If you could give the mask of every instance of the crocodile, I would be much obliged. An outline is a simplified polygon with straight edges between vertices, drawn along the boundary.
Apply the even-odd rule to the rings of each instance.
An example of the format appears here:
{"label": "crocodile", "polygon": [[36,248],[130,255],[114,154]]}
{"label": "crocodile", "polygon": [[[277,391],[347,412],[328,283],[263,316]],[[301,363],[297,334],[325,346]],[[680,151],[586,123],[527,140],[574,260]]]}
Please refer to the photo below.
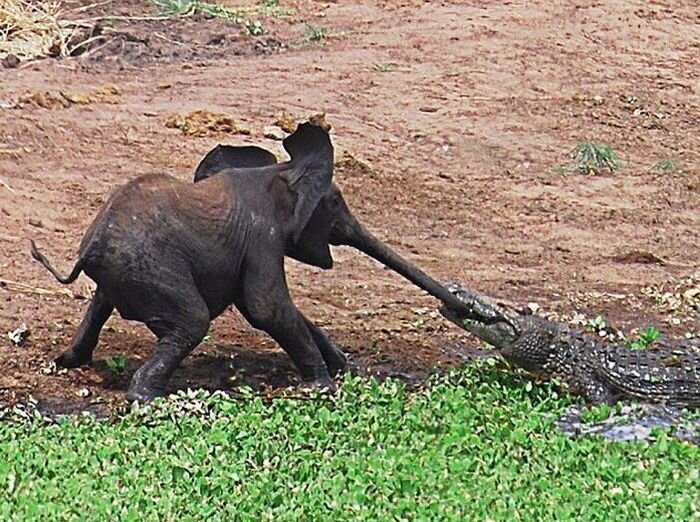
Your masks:
{"label": "crocodile", "polygon": [[490,324],[467,318],[443,304],[439,309],[442,315],[457,325],[498,349],[505,360],[540,378],[556,380],[570,393],[583,397],[592,404],[613,403],[623,399],[636,399],[644,402],[661,403],[679,407],[700,408],[700,352],[693,341],[680,341],[671,349],[655,349],[634,350],[585,333],[577,329],[484,297],[457,283],[449,283],[445,286],[464,303],[489,314]]}

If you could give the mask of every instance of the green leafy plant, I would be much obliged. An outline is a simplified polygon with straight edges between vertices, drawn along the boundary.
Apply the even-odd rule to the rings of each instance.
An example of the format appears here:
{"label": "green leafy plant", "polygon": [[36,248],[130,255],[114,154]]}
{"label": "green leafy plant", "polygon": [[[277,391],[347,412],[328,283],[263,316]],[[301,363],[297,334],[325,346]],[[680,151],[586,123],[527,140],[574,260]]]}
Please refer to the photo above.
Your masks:
{"label": "green leafy plant", "polygon": [[653,326],[648,326],[645,330],[641,331],[637,339],[627,341],[627,346],[631,349],[637,350],[641,350],[645,349],[658,340],[660,336],[660,331]]}
{"label": "green leafy plant", "polygon": [[589,406],[581,410],[581,420],[586,423],[597,423],[605,420],[609,418],[611,414],[615,412],[615,407],[607,404],[600,404],[602,405]]}
{"label": "green leafy plant", "polygon": [[[244,388],[231,397],[220,392],[188,391],[143,405],[134,405],[113,421],[82,417],[55,422],[29,410],[0,408],[0,520],[245,520],[592,520],[695,520],[700,514],[697,493],[700,482],[700,447],[659,434],[652,442],[614,443],[594,437],[568,438],[557,429],[556,420],[573,399],[557,395],[551,384],[533,383],[520,375],[484,364],[447,372],[414,391],[392,378],[382,383],[346,374],[336,396],[316,395],[267,400]],[[604,407],[589,413],[590,420],[604,417]]]}
{"label": "green leafy plant", "polygon": [[157,7],[161,15],[178,15],[183,16],[189,14],[195,8],[193,0],[153,0],[153,2]]}
{"label": "green leafy plant", "polygon": [[592,141],[580,143],[569,153],[574,164],[572,169],[576,172],[582,174],[598,174],[606,170],[612,173],[619,169],[619,157],[615,151],[608,145]]}
{"label": "green leafy plant", "polygon": [[247,31],[251,36],[257,36],[264,35],[265,31],[264,27],[260,21],[254,20],[249,20],[244,23],[244,25]]}
{"label": "green leafy plant", "polygon": [[372,351],[377,353],[381,352],[383,348],[382,344],[379,341],[373,340],[367,344],[368,349]]}
{"label": "green leafy plant", "polygon": [[107,359],[106,358],[105,363],[108,369],[113,373],[117,375],[122,375],[125,371],[128,360],[126,356],[121,354]]}
{"label": "green leafy plant", "polygon": [[602,335],[606,335],[607,331],[606,329],[608,325],[605,319],[602,315],[598,315],[593,319],[587,320],[584,326],[587,330],[598,333]]}

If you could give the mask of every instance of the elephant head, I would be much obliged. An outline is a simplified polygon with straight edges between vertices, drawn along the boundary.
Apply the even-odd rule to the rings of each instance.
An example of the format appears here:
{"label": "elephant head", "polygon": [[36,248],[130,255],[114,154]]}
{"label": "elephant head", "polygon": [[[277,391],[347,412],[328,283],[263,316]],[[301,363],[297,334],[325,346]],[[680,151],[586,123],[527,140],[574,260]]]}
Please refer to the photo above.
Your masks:
{"label": "elephant head", "polygon": [[[335,183],[331,183],[325,194],[321,197],[306,224],[285,246],[285,255],[304,263],[324,269],[331,269],[334,263],[329,245],[344,245],[352,247],[368,255],[401,275],[428,293],[452,308],[459,310],[467,317],[471,316],[488,324],[492,318],[482,316],[470,306],[458,299],[442,285],[419,268],[406,260],[371,233],[352,213],[347,205],[339,188]],[[233,146],[220,144],[209,152],[202,160],[195,171],[194,181],[196,182],[224,171],[235,171],[239,169],[241,173],[252,167],[265,167],[277,162],[276,157],[270,152],[255,146]],[[297,132],[284,139],[283,146],[293,160],[295,156],[295,139]]]}

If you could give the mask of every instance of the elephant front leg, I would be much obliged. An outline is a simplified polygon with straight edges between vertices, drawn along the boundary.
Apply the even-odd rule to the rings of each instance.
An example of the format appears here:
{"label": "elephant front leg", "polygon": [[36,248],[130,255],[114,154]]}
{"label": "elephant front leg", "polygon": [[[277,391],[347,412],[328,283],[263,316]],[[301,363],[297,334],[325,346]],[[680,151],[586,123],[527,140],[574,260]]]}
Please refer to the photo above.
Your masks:
{"label": "elephant front leg", "polygon": [[[328,349],[330,354],[330,342],[322,331],[313,325],[313,330],[308,327],[309,323],[292,302],[284,278],[284,273],[281,271],[271,278],[269,274],[249,272],[244,282],[242,299],[236,299],[236,305],[249,323],[255,328],[265,331],[286,351],[301,374],[302,378],[315,388],[335,391],[337,387],[329,372],[329,368],[321,351]],[[314,329],[323,346],[323,350],[318,346],[312,334]]]}
{"label": "elephant front leg", "polygon": [[55,361],[57,365],[66,368],[74,368],[91,362],[94,349],[98,341],[99,333],[112,312],[114,307],[99,286],[98,286],[87,310],[72,340],[70,347],[63,352]]}
{"label": "elephant front leg", "polygon": [[327,333],[304,316],[303,317],[305,323],[327,366],[329,374],[334,377],[347,366],[347,357],[344,352],[331,341]]}
{"label": "elephant front leg", "polygon": [[314,341],[303,317],[295,308],[282,311],[279,318],[267,325],[265,329],[289,355],[305,381],[313,388],[320,389],[325,389],[334,392],[338,389],[332,378],[328,367],[320,349]]}

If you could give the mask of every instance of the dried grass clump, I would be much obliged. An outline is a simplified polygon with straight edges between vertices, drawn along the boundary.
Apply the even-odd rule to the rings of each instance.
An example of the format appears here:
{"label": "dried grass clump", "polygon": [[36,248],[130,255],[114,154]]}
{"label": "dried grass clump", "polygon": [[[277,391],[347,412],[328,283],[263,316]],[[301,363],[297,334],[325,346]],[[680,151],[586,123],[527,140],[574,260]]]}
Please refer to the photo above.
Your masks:
{"label": "dried grass clump", "polygon": [[202,137],[220,134],[251,134],[248,128],[238,125],[232,116],[222,113],[217,113],[202,109],[193,111],[186,115],[176,115],[166,121],[165,126],[169,128],[174,128],[178,129],[185,134],[198,137]]}
{"label": "dried grass clump", "polygon": [[11,54],[25,60],[50,55],[68,56],[67,43],[75,29],[75,23],[70,21],[61,19],[61,3],[41,0],[1,0],[0,5],[0,60]]}

